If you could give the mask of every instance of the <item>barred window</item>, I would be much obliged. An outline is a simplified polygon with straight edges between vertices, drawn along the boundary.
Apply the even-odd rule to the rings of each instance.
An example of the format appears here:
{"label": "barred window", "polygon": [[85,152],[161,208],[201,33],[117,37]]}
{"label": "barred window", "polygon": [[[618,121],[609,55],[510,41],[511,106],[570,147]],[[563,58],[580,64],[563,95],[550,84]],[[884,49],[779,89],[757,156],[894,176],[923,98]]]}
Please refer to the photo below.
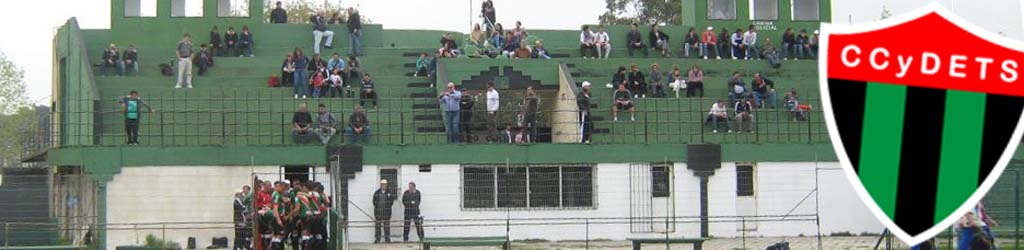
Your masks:
{"label": "barred window", "polygon": [[592,207],[594,191],[593,182],[593,168],[589,166],[568,165],[570,166],[554,165],[533,166],[521,165],[510,166],[499,165],[495,166],[467,166],[463,168],[463,208],[553,208]]}
{"label": "barred window", "polygon": [[250,5],[248,0],[218,0],[218,17],[249,17]]}
{"label": "barred window", "polygon": [[820,13],[819,0],[791,0],[791,10],[792,20],[801,21],[818,21],[820,18]]}
{"label": "barred window", "polygon": [[750,0],[750,20],[778,20],[778,0]]}
{"label": "barred window", "polygon": [[671,187],[670,189],[671,182],[670,178],[671,170],[670,165],[661,164],[657,165],[651,165],[652,189],[652,196],[656,198],[661,197],[670,197],[671,193]]}
{"label": "barred window", "polygon": [[157,17],[157,0],[125,0],[124,8],[124,17]]}
{"label": "barred window", "polygon": [[172,17],[203,17],[204,13],[203,6],[203,0],[171,0],[171,7],[172,5],[171,14]]}
{"label": "barred window", "polygon": [[754,165],[744,164],[746,165],[736,165],[737,187],[737,196],[754,196],[755,191],[754,178]]}
{"label": "barred window", "polygon": [[710,20],[736,20],[736,0],[708,0],[707,3],[708,10],[707,11],[707,18]]}

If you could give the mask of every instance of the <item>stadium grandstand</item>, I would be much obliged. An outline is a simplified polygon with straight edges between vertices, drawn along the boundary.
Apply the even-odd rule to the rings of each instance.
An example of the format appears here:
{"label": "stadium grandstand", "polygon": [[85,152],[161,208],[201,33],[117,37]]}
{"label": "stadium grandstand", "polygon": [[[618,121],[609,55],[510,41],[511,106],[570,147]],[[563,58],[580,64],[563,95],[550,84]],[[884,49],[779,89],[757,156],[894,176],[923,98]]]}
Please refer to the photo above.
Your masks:
{"label": "stadium grandstand", "polygon": [[[224,1],[212,0],[111,0],[111,29],[81,29],[72,17],[54,35],[52,124],[45,147],[35,148],[24,160],[52,165],[52,171],[5,173],[0,198],[39,206],[2,207],[24,212],[2,214],[4,237],[0,246],[56,246],[99,249],[227,248],[247,249],[387,249],[387,243],[442,246],[505,245],[550,242],[540,249],[570,249],[586,244],[685,244],[757,249],[788,240],[794,249],[814,249],[830,243],[821,236],[880,233],[882,229],[854,193],[833,152],[818,96],[817,26],[830,19],[830,0],[761,1],[709,0],[682,1],[681,25],[636,25],[640,46],[630,49],[632,25],[579,24],[589,30],[519,30],[510,16],[499,16],[503,34],[484,12],[479,34],[452,31],[388,29],[386,25],[348,21],[358,10],[339,9],[311,19],[279,23],[271,0]],[[185,12],[186,4],[203,6],[198,13]],[[403,233],[410,220],[423,229]],[[601,47],[604,30],[611,48]],[[705,32],[717,43],[706,44]],[[25,222],[18,218],[47,218]]]}

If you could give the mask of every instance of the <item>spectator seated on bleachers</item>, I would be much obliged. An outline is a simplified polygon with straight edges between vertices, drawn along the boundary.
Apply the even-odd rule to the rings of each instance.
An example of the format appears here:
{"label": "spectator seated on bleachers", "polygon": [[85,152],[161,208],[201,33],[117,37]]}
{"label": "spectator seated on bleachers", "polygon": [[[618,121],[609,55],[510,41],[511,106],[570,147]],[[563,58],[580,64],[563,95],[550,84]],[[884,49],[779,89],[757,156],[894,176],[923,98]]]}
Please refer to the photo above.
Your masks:
{"label": "spectator seated on bleachers", "polygon": [[[339,71],[344,72],[346,69],[346,63],[345,59],[341,58],[338,53],[334,53],[331,58],[327,63],[327,71],[331,73],[332,77],[335,71]],[[343,82],[347,82],[349,80],[347,74],[341,74],[340,76]]]}
{"label": "spectator seated on bleachers", "polygon": [[214,60],[210,50],[209,49],[207,44],[200,44],[200,50],[194,58],[193,57],[194,63],[198,68],[198,75],[202,76],[206,73],[209,68],[214,66]]}
{"label": "spectator seated on bleachers", "polygon": [[620,84],[618,88],[613,94],[614,103],[612,109],[613,121],[618,121],[617,116],[619,111],[625,110],[629,110],[631,116],[630,121],[635,121],[635,107],[632,101],[632,97],[634,94],[627,90],[625,84]]}
{"label": "spectator seated on bleachers", "polygon": [[502,54],[510,58],[512,57],[516,50],[518,50],[521,44],[520,38],[514,35],[513,35],[512,31],[508,31],[505,35],[505,39],[504,46],[502,49]]}
{"label": "spectator seated on bleachers", "polygon": [[518,49],[517,49],[511,54],[511,58],[518,59],[527,59],[531,58],[531,54],[532,54],[531,50],[525,44],[521,44]]}
{"label": "spectator seated on bleachers", "polygon": [[[695,96],[704,97],[703,79],[704,75],[704,71],[698,66],[695,63],[687,74],[688,76],[686,84],[687,88],[686,93],[687,97],[693,97]],[[699,94],[697,93],[699,90]]]}
{"label": "spectator seated on bleachers", "polygon": [[776,69],[781,67],[781,61],[778,52],[776,48],[772,43],[770,39],[766,38],[764,43],[761,49],[761,58],[765,58],[771,67]]}
{"label": "spectator seated on bleachers", "polygon": [[696,29],[691,27],[687,33],[684,38],[684,45],[683,47],[684,57],[688,58],[691,56],[690,52],[697,49],[699,56],[704,57],[704,51],[700,49],[701,40],[696,31]]}
{"label": "spectator seated on bleachers", "polygon": [[617,70],[615,74],[613,74],[610,85],[609,83],[607,88],[617,88],[617,86],[622,85],[628,85],[627,78],[626,68],[622,66],[620,66]]}
{"label": "spectator seated on bleachers", "polygon": [[775,86],[773,81],[765,77],[760,73],[755,73],[754,77],[751,84],[754,90],[753,95],[756,107],[763,108],[774,109],[777,101],[776,96]]}
{"label": "spectator seated on bleachers", "polygon": [[524,41],[528,38],[528,34],[525,28],[520,21],[516,21],[516,26],[512,31],[513,35],[517,37],[520,41]]}
{"label": "spectator seated on bleachers", "polygon": [[583,58],[597,57],[596,38],[595,34],[593,33],[588,25],[583,25],[579,40],[580,44],[580,51]]}
{"label": "spectator seated on bleachers", "polygon": [[805,121],[807,118],[807,112],[809,112],[810,107],[799,103],[799,99],[796,91],[791,89],[789,92],[788,90],[784,99],[784,108],[789,114],[789,121]]}
{"label": "spectator seated on bleachers", "polygon": [[130,44],[127,49],[124,53],[122,59],[122,63],[123,67],[122,71],[126,75],[129,69],[133,74],[137,75],[139,73],[139,69],[138,54],[137,49],[134,45]]}
{"label": "spectator seated on bleachers", "polygon": [[224,36],[224,51],[225,49],[224,55],[229,56],[235,56],[238,52],[238,35],[233,27],[229,27],[227,31]]}
{"label": "spectator seated on bleachers", "polygon": [[750,97],[745,97],[736,103],[734,107],[735,117],[735,126],[733,126],[737,128],[737,133],[748,132],[752,132],[752,126],[754,117],[753,114],[753,109],[754,105]]}
{"label": "spectator seated on bleachers", "polygon": [[495,25],[495,29],[493,30],[489,36],[489,43],[495,48],[499,48],[497,49],[503,48],[505,39],[505,34],[503,29],[500,23],[499,23]]}
{"label": "spectator seated on bleachers", "polygon": [[327,145],[330,141],[333,136],[336,132],[335,124],[336,120],[332,113],[328,111],[325,105],[321,103],[318,107],[318,115],[317,119],[318,123],[318,127],[316,133],[320,140],[322,144]]}
{"label": "spectator seated on bleachers", "polygon": [[[800,33],[796,36],[795,43],[793,46],[797,54],[795,60],[798,60],[802,58],[808,58],[810,52],[810,49],[808,45],[809,39],[806,29],[801,29]],[[805,53],[809,53],[806,56]]]}
{"label": "spectator seated on bleachers", "polygon": [[120,53],[117,48],[116,44],[111,43],[106,51],[105,50],[102,56],[102,66],[103,72],[109,72],[112,68],[118,76],[123,75],[124,68],[124,64],[120,57]]}
{"label": "spectator seated on bleachers", "polygon": [[470,45],[474,46],[478,48],[482,48],[485,46],[486,40],[486,35],[481,29],[481,28],[480,24],[475,24],[470,34]]}
{"label": "spectator seated on bleachers", "polygon": [[663,98],[667,96],[665,89],[664,83],[664,74],[660,71],[660,67],[656,62],[650,66],[651,70],[648,75],[649,84],[653,85],[654,90],[653,97],[658,98]]}
{"label": "spectator seated on bleachers", "polygon": [[722,99],[718,99],[711,107],[710,111],[705,119],[705,124],[712,127],[712,133],[717,133],[723,123],[726,130],[727,128],[728,134],[732,132],[725,103]]}
{"label": "spectator seated on bleachers", "polygon": [[209,34],[210,34],[209,45],[211,50],[215,56],[224,56],[224,45],[221,34],[220,34],[218,26],[214,25],[211,30]]}
{"label": "spectator seated on bleachers", "polygon": [[732,33],[729,40],[731,44],[732,50],[731,49],[732,55],[732,59],[736,60],[737,59],[745,57],[746,48],[743,42],[742,30],[737,28],[734,33]]}
{"label": "spectator seated on bleachers", "polygon": [[545,49],[542,44],[540,40],[536,41],[532,51],[531,58],[536,58],[551,59],[546,48]]}
{"label": "spectator seated on bleachers", "polygon": [[249,30],[248,26],[243,26],[241,35],[238,42],[239,54],[240,57],[248,56],[249,57],[254,57],[253,48],[254,45],[253,40],[253,35]]}
{"label": "spectator seated on bleachers", "polygon": [[418,59],[417,59],[415,64],[416,70],[414,76],[427,76],[428,74],[428,70],[430,62],[430,60],[426,53],[422,53]]}
{"label": "spectator seated on bleachers", "polygon": [[686,76],[683,75],[678,65],[673,65],[672,70],[666,76],[668,87],[674,91],[676,98],[680,97],[680,90],[685,89],[686,85]]}
{"label": "spectator seated on bleachers", "polygon": [[816,51],[817,52],[819,48],[819,31],[815,30],[808,40],[807,47],[806,47],[810,58],[814,59],[818,58],[817,57]]}
{"label": "spectator seated on bleachers", "polygon": [[633,98],[646,98],[646,94],[648,89],[648,85],[646,79],[644,75],[636,64],[631,64],[631,70],[628,76],[628,84],[629,88],[633,95]]}
{"label": "spectator seated on bleachers", "polygon": [[367,100],[371,101],[375,109],[377,107],[378,97],[377,93],[375,90],[375,85],[370,74],[365,72],[362,76],[362,79],[360,87],[360,106],[365,106]]}
{"label": "spectator seated on bleachers", "polygon": [[783,60],[798,59],[798,55],[803,53],[796,53],[797,49],[797,36],[794,32],[792,28],[787,28],[784,32],[782,36],[781,51],[781,56]]}
{"label": "spectator seated on bleachers", "polygon": [[281,73],[282,77],[281,82],[282,82],[281,86],[292,86],[294,83],[294,73],[296,69],[295,66],[295,62],[291,53],[288,53],[282,64],[282,71]]}
{"label": "spectator seated on bleachers", "polygon": [[648,38],[651,48],[660,53],[663,57],[667,57],[671,56],[669,37],[667,34],[660,30],[659,25],[655,24],[651,26],[651,30],[649,33]]}
{"label": "spectator seated on bleachers", "polygon": [[453,58],[458,56],[460,52],[457,41],[453,37],[452,33],[445,33],[441,38],[440,42],[441,46],[440,50],[445,57],[451,57]]}
{"label": "spectator seated on bleachers", "polygon": [[754,60],[759,59],[759,55],[761,57],[760,48],[757,44],[758,39],[758,35],[754,25],[750,25],[744,34],[743,32],[742,41],[746,50],[745,55],[747,60]]}
{"label": "spectator seated on bleachers", "polygon": [[626,42],[627,46],[628,54],[631,58],[633,55],[633,51],[638,50],[642,51],[645,57],[647,56],[647,49],[644,43],[643,44],[642,36],[638,29],[638,24],[634,23],[631,26],[631,31],[627,35],[627,40]]}
{"label": "spectator seated on bleachers", "polygon": [[728,55],[719,53],[719,57],[727,57],[725,58],[731,57],[734,59],[736,58],[733,52],[732,48],[732,44],[730,40],[731,34],[728,29],[723,27],[717,35],[718,39],[717,38],[719,48],[719,52],[729,52]]}
{"label": "spectator seated on bleachers", "polygon": [[344,75],[341,69],[334,69],[331,74],[328,78],[327,83],[327,89],[324,94],[325,95],[329,94],[331,98],[343,96],[344,81],[342,75]]}
{"label": "spectator seated on bleachers", "polygon": [[300,143],[302,144],[307,143],[312,136],[313,132],[312,126],[312,118],[309,112],[305,103],[301,103],[299,106],[299,110],[293,114],[292,125],[293,137],[296,143]]}
{"label": "spectator seated on bleachers", "polygon": [[701,46],[700,50],[704,60],[706,60],[710,57],[711,51],[715,51],[715,57],[720,60],[722,55],[719,41],[720,41],[716,35],[713,27],[709,26],[706,31],[703,32],[701,36]]}
{"label": "spectator seated on bleachers", "polygon": [[346,66],[348,67],[346,71],[349,75],[348,81],[346,81],[347,86],[345,87],[350,87],[352,82],[358,81],[358,79],[362,79],[362,73],[361,62],[355,55],[350,55],[348,58],[348,62]]}
{"label": "spectator seated on bleachers", "polygon": [[314,70],[309,83],[312,90],[312,97],[317,98],[322,97],[322,94],[326,94],[326,92],[320,92],[325,86],[329,76],[325,76],[323,71],[319,71],[315,71]]}
{"label": "spectator seated on bleachers", "polygon": [[370,125],[368,119],[360,105],[353,106],[353,111],[349,118],[349,125],[345,132],[347,139],[346,143],[353,143],[368,142],[371,134]]}
{"label": "spectator seated on bleachers", "polygon": [[603,25],[598,27],[597,32],[594,33],[595,37],[595,46],[597,51],[596,58],[608,58],[610,54],[611,49],[610,38],[609,34],[606,32]]}
{"label": "spectator seated on bleachers", "polygon": [[329,71],[327,68],[327,62],[323,60],[323,58],[318,54],[313,56],[312,60],[308,63],[307,68],[311,75],[318,72],[322,72],[325,77],[329,75]]}
{"label": "spectator seated on bleachers", "polygon": [[749,94],[744,82],[743,82],[741,72],[733,72],[732,76],[728,82],[728,86],[729,94],[728,96],[730,104],[734,104],[738,100],[744,98],[748,94]]}

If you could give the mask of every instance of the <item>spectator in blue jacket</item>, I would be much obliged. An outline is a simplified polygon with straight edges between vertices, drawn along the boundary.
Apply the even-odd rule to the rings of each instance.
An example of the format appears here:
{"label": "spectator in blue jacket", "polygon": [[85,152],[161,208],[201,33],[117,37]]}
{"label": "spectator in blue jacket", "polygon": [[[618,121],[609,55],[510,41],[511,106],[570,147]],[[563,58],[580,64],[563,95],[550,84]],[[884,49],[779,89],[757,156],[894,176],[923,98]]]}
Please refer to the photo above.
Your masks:
{"label": "spectator in blue jacket", "polygon": [[462,93],[456,89],[454,82],[449,82],[444,93],[440,97],[445,112],[444,115],[447,134],[450,143],[458,143],[459,141],[460,105]]}

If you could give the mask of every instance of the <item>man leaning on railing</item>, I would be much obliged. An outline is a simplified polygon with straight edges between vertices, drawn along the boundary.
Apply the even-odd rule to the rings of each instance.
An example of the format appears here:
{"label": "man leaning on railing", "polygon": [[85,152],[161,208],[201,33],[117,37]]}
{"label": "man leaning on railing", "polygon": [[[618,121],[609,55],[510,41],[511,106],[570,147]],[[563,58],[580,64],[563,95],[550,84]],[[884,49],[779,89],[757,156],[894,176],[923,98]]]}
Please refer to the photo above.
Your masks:
{"label": "man leaning on railing", "polygon": [[153,109],[139,97],[139,93],[135,90],[131,90],[128,96],[124,97],[120,102],[125,116],[125,129],[128,145],[138,145],[139,127],[139,123],[141,115],[140,109],[140,105],[146,108],[150,113],[157,112]]}

